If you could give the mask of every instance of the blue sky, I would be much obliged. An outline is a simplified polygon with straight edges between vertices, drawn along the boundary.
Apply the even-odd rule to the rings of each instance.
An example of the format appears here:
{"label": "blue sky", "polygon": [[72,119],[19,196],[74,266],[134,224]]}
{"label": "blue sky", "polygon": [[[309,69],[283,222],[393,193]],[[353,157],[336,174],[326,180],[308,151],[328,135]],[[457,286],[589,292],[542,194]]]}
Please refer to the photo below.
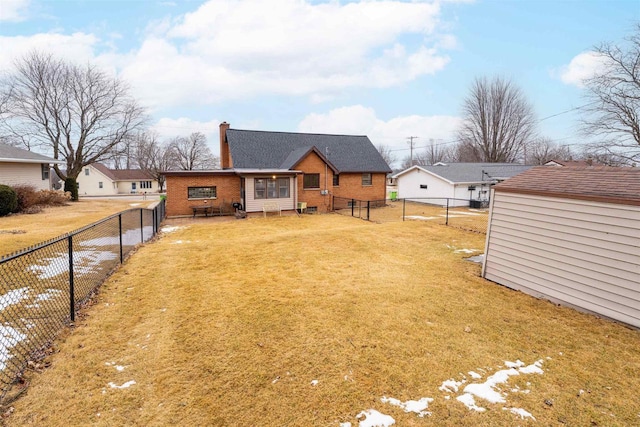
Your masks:
{"label": "blue sky", "polygon": [[581,82],[599,64],[587,53],[594,45],[604,41],[620,42],[640,19],[640,0],[578,1],[366,1],[244,0],[180,1],[72,1],[0,0],[0,69],[10,72],[13,58],[33,49],[48,51],[74,61],[93,62],[130,83],[132,92],[149,110],[151,127],[164,138],[200,131],[208,136],[212,149],[217,152],[217,127],[225,119],[235,128],[326,133],[367,134],[374,143],[390,146],[400,158],[408,154],[407,136],[418,136],[418,147],[432,140],[454,141],[462,102],[474,77],[499,75],[514,80],[534,107],[539,122],[539,134],[576,148],[586,140],[578,134],[580,109],[544,119],[585,104]]}

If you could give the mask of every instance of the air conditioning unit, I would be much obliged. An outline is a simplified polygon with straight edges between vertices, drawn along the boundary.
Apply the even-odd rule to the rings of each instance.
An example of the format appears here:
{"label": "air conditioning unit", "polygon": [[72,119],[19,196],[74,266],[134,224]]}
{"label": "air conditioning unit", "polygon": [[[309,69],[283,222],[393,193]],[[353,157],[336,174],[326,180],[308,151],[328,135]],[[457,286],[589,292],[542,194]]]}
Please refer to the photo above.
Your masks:
{"label": "air conditioning unit", "polygon": [[326,190],[321,190],[320,193],[322,195],[326,195],[330,192],[329,191],[325,189]]}

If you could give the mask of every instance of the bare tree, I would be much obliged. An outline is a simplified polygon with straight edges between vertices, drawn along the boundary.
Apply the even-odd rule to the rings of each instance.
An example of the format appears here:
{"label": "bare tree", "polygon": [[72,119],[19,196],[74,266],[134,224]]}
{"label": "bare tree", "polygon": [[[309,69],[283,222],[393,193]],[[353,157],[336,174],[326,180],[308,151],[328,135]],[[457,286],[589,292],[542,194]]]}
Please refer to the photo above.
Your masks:
{"label": "bare tree", "polygon": [[482,77],[475,80],[468,95],[463,104],[463,111],[464,121],[458,132],[458,138],[462,146],[459,150],[467,155],[472,154],[477,161],[490,162],[512,162],[517,160],[525,144],[529,144],[535,137],[535,120],[533,110],[520,90],[512,82],[497,77],[490,80]]}
{"label": "bare tree", "polygon": [[602,61],[602,69],[592,77],[584,81],[587,91],[586,97],[590,101],[585,110],[587,114],[583,120],[583,129],[586,134],[600,138],[602,142],[595,144],[600,150],[629,161],[636,161],[640,159],[640,22],[635,27],[632,35],[625,39],[625,44],[603,43],[593,49]]}
{"label": "bare tree", "polygon": [[524,159],[524,164],[535,165],[543,165],[551,160],[566,161],[572,159],[572,153],[568,146],[555,143],[550,139],[542,137],[538,139],[526,147],[526,155]]}
{"label": "bare tree", "polygon": [[54,158],[67,161],[64,174],[57,163],[54,168],[57,174],[64,179],[70,178],[74,186],[76,179],[84,166],[107,159],[112,148],[142,127],[145,119],[144,111],[129,94],[128,87],[119,79],[110,77],[90,64],[81,67],[55,58],[49,54],[33,52],[15,62],[16,69],[2,84],[1,91],[7,99],[7,109],[0,114],[0,124],[3,133],[20,139],[25,147],[38,146],[46,147]]}
{"label": "bare tree", "polygon": [[178,137],[173,139],[170,144],[176,159],[176,166],[182,170],[211,169],[215,169],[218,165],[218,159],[212,153],[207,144],[206,136],[198,131],[186,138],[182,137]]}
{"label": "bare tree", "polygon": [[389,167],[392,167],[392,164],[396,162],[397,158],[396,156],[391,149],[387,146],[383,144],[379,144],[375,147],[381,155],[382,157]]}
{"label": "bare tree", "polygon": [[143,133],[138,136],[135,146],[136,148],[135,156],[136,162],[142,170],[158,182],[160,192],[164,191],[165,177],[161,172],[174,169],[176,164],[176,157],[172,146],[168,143],[160,143],[156,134],[150,133]]}
{"label": "bare tree", "polygon": [[444,143],[440,140],[429,139],[429,144],[419,151],[418,155],[422,162],[421,164],[430,165],[440,162],[450,161],[451,157],[452,157],[451,148]]}

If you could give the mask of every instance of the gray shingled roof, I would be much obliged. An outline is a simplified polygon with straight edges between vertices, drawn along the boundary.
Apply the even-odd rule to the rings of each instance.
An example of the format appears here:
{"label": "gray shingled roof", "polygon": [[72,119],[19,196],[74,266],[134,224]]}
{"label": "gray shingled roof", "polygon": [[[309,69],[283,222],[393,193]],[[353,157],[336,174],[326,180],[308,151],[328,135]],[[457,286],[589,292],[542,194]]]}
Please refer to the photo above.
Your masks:
{"label": "gray shingled roof", "polygon": [[0,142],[0,162],[9,162],[32,163],[63,163],[52,158],[36,153],[9,145]]}
{"label": "gray shingled roof", "polygon": [[315,146],[318,151],[324,154],[327,158],[340,172],[374,172],[389,173],[390,169],[377,150],[366,136],[336,135],[257,131],[229,129],[225,132],[230,149],[234,168],[282,169],[297,162],[300,155],[306,153],[310,148]]}
{"label": "gray shingled roof", "polygon": [[532,166],[521,165],[509,163],[447,163],[449,164],[422,166],[420,168],[438,175],[447,180],[454,183],[470,183],[499,180],[503,180],[511,177],[530,169]]}

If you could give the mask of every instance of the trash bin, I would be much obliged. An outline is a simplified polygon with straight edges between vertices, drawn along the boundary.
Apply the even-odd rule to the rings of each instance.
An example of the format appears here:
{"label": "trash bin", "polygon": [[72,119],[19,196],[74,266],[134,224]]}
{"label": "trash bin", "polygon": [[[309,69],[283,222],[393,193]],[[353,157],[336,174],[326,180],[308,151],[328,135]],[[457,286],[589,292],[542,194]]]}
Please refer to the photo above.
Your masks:
{"label": "trash bin", "polygon": [[391,191],[390,194],[390,199],[395,201],[397,198],[397,191]]}

